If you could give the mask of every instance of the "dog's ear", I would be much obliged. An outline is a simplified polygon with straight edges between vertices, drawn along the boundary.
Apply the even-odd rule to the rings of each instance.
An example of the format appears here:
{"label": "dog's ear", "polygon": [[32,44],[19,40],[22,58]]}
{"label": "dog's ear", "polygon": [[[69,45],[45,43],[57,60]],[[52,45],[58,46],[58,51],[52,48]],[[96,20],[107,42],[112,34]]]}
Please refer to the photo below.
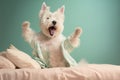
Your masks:
{"label": "dog's ear", "polygon": [[45,2],[43,2],[41,9],[41,10],[45,11],[47,8],[47,6]]}
{"label": "dog's ear", "polygon": [[60,13],[64,14],[65,8],[64,4],[60,9],[59,8]]}
{"label": "dog's ear", "polygon": [[49,8],[46,4],[44,1],[41,7],[41,8],[39,15],[40,19],[41,18],[43,14],[46,10],[49,10]]}

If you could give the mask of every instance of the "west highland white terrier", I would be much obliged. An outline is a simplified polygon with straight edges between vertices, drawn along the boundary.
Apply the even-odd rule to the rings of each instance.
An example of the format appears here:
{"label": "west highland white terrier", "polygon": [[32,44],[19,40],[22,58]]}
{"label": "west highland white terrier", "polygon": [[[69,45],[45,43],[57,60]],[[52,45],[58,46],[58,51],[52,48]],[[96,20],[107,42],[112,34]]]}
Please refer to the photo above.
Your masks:
{"label": "west highland white terrier", "polygon": [[63,67],[72,66],[76,63],[72,57],[68,54],[74,49],[72,48],[78,47],[80,41],[79,38],[81,34],[82,30],[80,27],[76,28],[74,32],[71,36],[67,37],[67,38],[62,34],[64,27],[63,22],[64,24],[64,15],[65,7],[63,6],[56,11],[54,12],[50,12],[50,7],[49,7],[44,3],[43,3],[39,14],[40,22],[40,30],[42,30],[38,33],[37,33],[30,28],[30,22],[26,21],[22,24],[23,36],[28,43],[32,46],[33,50],[33,54],[35,58],[35,59],[41,66],[42,67]]}

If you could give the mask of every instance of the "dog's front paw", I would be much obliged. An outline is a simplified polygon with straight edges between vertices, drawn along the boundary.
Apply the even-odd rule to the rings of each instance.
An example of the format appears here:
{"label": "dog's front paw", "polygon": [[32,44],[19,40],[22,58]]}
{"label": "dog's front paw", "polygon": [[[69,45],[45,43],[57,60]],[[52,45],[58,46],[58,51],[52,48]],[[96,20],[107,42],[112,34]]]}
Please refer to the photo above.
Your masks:
{"label": "dog's front paw", "polygon": [[25,21],[24,23],[23,21],[22,27],[29,27],[30,26],[30,22],[29,21]]}
{"label": "dog's front paw", "polygon": [[23,31],[26,31],[30,26],[30,22],[29,21],[25,21],[24,23],[23,21],[22,27]]}
{"label": "dog's front paw", "polygon": [[79,38],[82,32],[82,30],[79,26],[78,28],[76,28],[74,32],[69,38],[70,41],[72,46],[75,47],[77,47],[80,43],[80,39]]}
{"label": "dog's front paw", "polygon": [[78,26],[75,30],[74,34],[74,38],[78,38],[81,34],[82,33],[82,29],[79,27]]}

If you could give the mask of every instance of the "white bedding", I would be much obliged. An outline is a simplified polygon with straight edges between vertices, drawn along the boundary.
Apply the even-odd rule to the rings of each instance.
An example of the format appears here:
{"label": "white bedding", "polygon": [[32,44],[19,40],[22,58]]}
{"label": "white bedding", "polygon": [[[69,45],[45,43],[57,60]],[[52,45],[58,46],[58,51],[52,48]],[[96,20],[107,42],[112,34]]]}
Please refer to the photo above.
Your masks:
{"label": "white bedding", "polygon": [[0,69],[0,80],[120,80],[120,66],[110,65],[104,64],[100,65],[99,63],[99,65],[95,64],[90,64],[86,65],[77,67],[65,68],[57,68],[41,69]]}

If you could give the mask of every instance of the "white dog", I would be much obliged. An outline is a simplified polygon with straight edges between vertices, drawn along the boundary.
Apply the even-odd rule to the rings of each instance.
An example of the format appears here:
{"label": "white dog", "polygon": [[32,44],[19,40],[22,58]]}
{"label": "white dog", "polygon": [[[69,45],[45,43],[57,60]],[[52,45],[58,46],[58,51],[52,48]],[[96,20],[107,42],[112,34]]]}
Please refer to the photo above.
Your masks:
{"label": "white dog", "polygon": [[35,59],[43,68],[46,67],[63,67],[72,66],[76,64],[75,60],[67,53],[69,53],[71,52],[73,48],[78,46],[79,44],[79,38],[82,31],[82,29],[81,28],[77,28],[73,34],[67,38],[62,34],[64,27],[63,22],[64,24],[64,13],[65,7],[63,6],[56,11],[52,13],[51,11],[50,13],[50,7],[49,7],[44,3],[43,3],[39,14],[40,22],[40,27],[41,31],[38,33],[34,32],[30,27],[30,22],[26,21],[23,23],[22,27],[23,33],[23,37],[24,37],[26,41],[30,43],[33,49],[33,53],[35,57]]}

